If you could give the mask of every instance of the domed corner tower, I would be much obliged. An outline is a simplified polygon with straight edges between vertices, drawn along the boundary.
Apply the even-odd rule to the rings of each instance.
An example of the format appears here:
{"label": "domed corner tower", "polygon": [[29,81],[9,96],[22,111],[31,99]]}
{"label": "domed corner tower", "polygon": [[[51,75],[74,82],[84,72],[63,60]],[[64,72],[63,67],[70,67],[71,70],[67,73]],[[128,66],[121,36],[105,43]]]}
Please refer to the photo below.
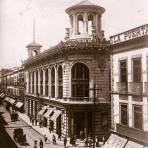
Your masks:
{"label": "domed corner tower", "polygon": [[90,39],[95,36],[97,38],[102,39],[103,37],[103,35],[101,27],[101,17],[105,10],[104,8],[94,4],[91,2],[87,0],[85,0],[75,5],[70,7],[65,10],[68,15],[69,15],[71,27],[69,30],[67,27],[66,34],[67,34],[66,39]]}
{"label": "domed corner tower", "polygon": [[41,48],[42,46],[34,41],[33,42],[27,45],[26,47],[28,50],[28,58],[32,58],[34,56],[39,54],[41,50]]}

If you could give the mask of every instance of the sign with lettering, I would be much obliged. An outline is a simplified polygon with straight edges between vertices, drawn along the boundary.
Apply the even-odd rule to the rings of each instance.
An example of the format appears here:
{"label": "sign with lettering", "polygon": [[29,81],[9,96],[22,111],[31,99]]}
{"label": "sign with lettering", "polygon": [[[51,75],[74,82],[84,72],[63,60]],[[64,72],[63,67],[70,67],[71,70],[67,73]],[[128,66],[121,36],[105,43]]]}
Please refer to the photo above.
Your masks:
{"label": "sign with lettering", "polygon": [[116,35],[110,37],[111,44],[115,44],[126,41],[136,38],[141,37],[147,35],[148,35],[148,24],[141,26],[130,30]]}

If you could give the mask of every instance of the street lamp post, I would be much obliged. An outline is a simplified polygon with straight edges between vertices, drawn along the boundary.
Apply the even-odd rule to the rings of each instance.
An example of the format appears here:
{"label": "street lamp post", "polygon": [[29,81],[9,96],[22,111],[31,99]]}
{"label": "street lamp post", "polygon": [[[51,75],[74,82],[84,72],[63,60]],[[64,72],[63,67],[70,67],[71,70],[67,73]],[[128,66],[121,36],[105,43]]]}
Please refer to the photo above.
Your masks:
{"label": "street lamp post", "polygon": [[93,111],[93,124],[94,122],[93,127],[93,148],[95,148],[95,115],[96,101],[96,84],[94,84],[94,95],[93,104],[94,102],[93,106],[94,104]]}

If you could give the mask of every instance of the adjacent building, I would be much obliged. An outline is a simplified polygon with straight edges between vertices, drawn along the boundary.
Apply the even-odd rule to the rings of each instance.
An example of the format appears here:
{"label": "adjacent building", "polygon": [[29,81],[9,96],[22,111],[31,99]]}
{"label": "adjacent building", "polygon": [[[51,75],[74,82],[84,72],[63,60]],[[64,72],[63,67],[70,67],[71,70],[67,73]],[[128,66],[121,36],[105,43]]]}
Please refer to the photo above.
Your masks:
{"label": "adjacent building", "polygon": [[111,74],[112,78],[112,86],[111,84],[112,92],[112,132],[119,137],[114,138],[115,135],[108,140],[112,140],[112,147],[114,148],[118,143],[122,148],[122,144],[124,148],[125,143],[128,142],[126,148],[127,148],[131,145],[140,148],[144,146],[148,146],[148,24],[145,25],[141,26],[127,31],[116,35],[111,37],[112,46],[113,53],[111,58],[112,64],[112,70]]}
{"label": "adjacent building", "polygon": [[42,121],[44,126],[51,128],[57,133],[68,136],[75,135],[78,137],[84,137],[96,135],[100,138],[106,136],[109,132],[111,122],[110,107],[110,79],[109,75],[110,71],[110,57],[109,42],[105,40],[101,25],[101,17],[105,10],[105,9],[88,1],[84,1],[66,9],[70,19],[71,28],[66,28],[66,35],[65,40],[47,50],[40,52],[42,46],[34,41],[27,46],[28,52],[28,59],[24,62],[26,81],[25,108],[26,112],[32,117]]}

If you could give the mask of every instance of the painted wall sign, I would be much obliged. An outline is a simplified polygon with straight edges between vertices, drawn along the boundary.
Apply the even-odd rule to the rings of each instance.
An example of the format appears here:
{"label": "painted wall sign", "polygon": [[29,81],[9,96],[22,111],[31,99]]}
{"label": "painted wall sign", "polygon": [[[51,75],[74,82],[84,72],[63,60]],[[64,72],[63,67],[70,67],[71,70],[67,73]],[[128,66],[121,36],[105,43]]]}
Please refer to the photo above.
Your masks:
{"label": "painted wall sign", "polygon": [[148,24],[141,26],[130,30],[116,35],[110,37],[110,40],[112,44],[115,44],[126,41],[136,38],[143,36],[148,35]]}

